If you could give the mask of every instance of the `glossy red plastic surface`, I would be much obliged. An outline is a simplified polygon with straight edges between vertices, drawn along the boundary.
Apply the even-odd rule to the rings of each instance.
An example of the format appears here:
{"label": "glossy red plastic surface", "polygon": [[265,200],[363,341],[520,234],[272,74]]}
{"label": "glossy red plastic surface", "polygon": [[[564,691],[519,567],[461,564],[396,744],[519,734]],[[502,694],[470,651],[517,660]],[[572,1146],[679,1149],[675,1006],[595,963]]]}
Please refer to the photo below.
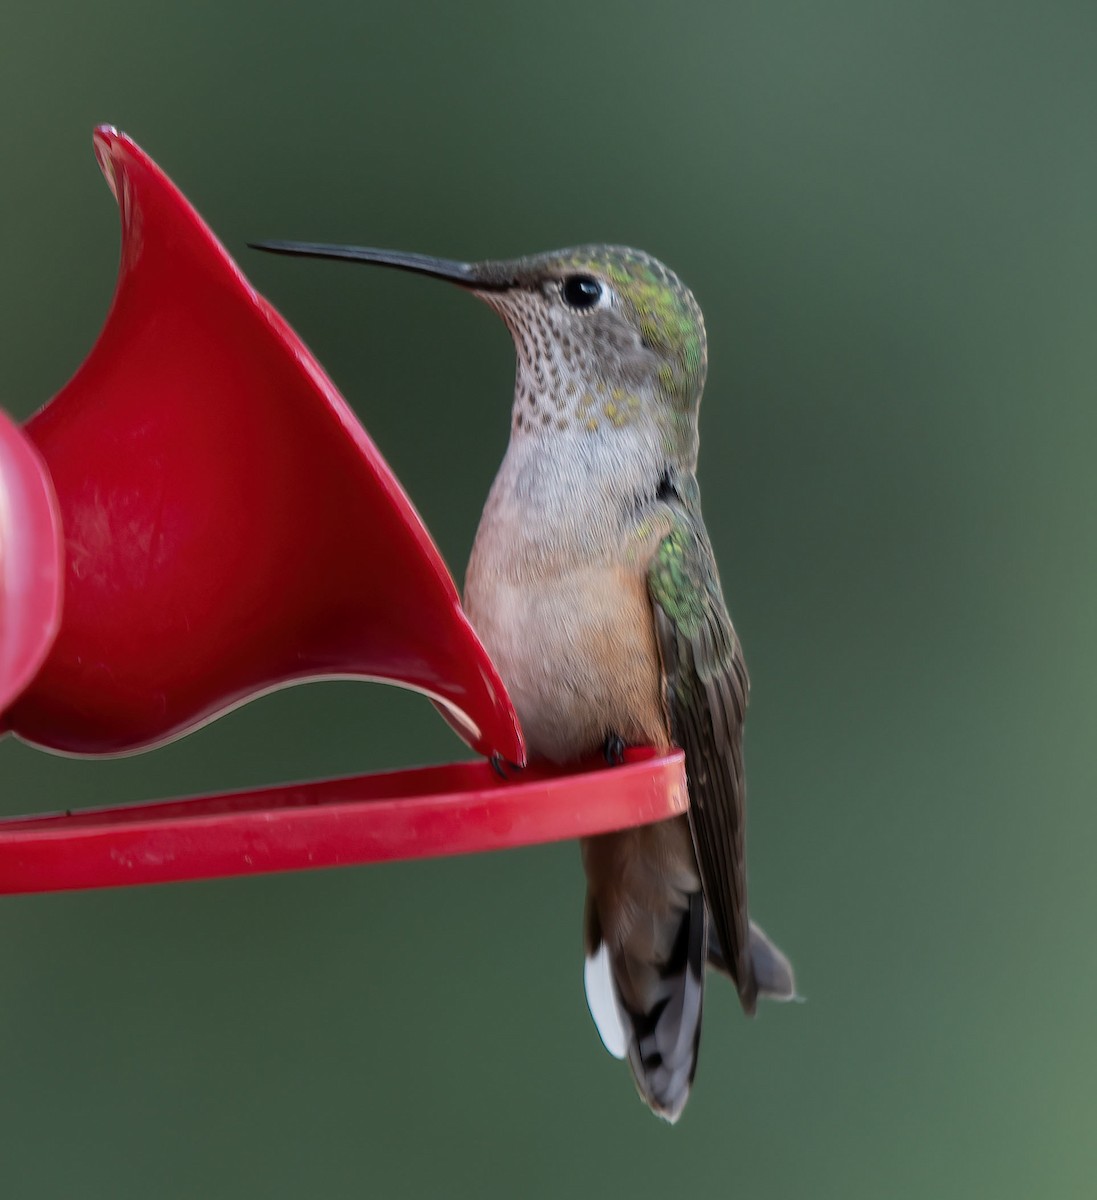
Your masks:
{"label": "glossy red plastic surface", "polygon": [[[430,694],[476,749],[519,762],[525,754],[514,711],[493,666],[461,611],[452,581],[412,505],[333,385],[283,320],[252,288],[174,186],[127,137],[101,128],[95,146],[122,213],[122,260],[116,296],[100,339],[74,380],[21,431],[0,415],[0,725],[44,746],[86,754],[135,749],[172,737],[263,691],[312,676],[359,675],[406,684]],[[676,816],[688,806],[682,756],[636,750],[623,767],[569,773],[538,767],[500,779],[485,762],[297,784],[203,798],[0,821],[0,893],[174,881],[485,850],[604,832]]]}
{"label": "glossy red plastic surface", "polygon": [[153,883],[482,851],[595,834],[672,817],[687,811],[687,796],[681,752],[659,758],[650,751],[631,751],[624,766],[568,774],[537,767],[516,774],[512,780],[501,780],[487,763],[477,762],[278,787],[219,796],[0,822],[0,894]]}
{"label": "glossy red plastic surface", "polygon": [[78,753],[122,752],[168,739],[263,691],[308,677],[359,676],[398,682],[429,694],[474,748],[521,762],[525,754],[514,712],[497,673],[460,609],[455,585],[410,501],[334,385],[280,315],[257,294],[182,194],[132,140],[105,126],[94,136],[97,157],[120,206],[122,225],[121,273],[105,329],[75,378],[26,427],[50,471],[64,527],[66,568],[63,623],[43,668],[4,719],[21,737],[48,747]]}
{"label": "glossy red plastic surface", "polygon": [[54,640],[60,621],[62,598],[62,550],[60,524],[52,488],[40,455],[23,432],[0,410],[0,714],[23,691],[38,670]]}

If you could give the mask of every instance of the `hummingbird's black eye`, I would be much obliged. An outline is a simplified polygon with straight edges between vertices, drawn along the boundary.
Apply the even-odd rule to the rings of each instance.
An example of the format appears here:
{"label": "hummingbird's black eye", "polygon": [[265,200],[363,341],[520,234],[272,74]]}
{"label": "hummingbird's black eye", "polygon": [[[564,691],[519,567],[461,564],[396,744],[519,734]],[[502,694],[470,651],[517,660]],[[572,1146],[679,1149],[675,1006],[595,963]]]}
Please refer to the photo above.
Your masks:
{"label": "hummingbird's black eye", "polygon": [[562,291],[564,299],[569,306],[575,309],[584,310],[593,308],[600,301],[602,294],[602,285],[595,279],[589,276],[581,275],[572,275],[563,280]]}

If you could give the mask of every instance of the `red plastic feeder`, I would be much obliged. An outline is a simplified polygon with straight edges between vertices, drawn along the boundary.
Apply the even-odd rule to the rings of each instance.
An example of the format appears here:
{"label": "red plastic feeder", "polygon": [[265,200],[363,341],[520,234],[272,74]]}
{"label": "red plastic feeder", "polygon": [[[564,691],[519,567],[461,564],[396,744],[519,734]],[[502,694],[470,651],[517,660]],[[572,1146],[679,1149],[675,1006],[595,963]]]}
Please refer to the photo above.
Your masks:
{"label": "red plastic feeder", "polygon": [[[95,755],[149,747],[179,735],[268,690],[308,679],[348,675],[397,683],[427,693],[462,737],[480,753],[523,763],[525,753],[514,710],[493,665],[462,612],[452,579],[412,504],[338,391],[284,320],[252,287],[176,187],[129,138],[105,126],[95,133],[96,154],[122,212],[122,250],[118,286],[106,324],[87,360],[64,390],[20,430],[0,413],[0,727],[44,748]],[[687,805],[681,757],[638,753],[626,767],[574,775],[537,769],[501,780],[482,762],[52,817],[0,821],[0,892],[163,881],[488,849],[590,834],[675,816]]]}

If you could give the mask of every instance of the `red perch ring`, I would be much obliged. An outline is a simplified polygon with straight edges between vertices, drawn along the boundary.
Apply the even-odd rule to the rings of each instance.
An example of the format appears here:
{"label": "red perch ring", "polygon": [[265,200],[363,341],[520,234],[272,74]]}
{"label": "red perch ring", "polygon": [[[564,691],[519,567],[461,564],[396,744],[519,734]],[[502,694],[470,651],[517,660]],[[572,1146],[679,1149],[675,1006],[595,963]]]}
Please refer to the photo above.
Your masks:
{"label": "red perch ring", "polygon": [[659,757],[649,750],[628,751],[625,764],[569,774],[535,765],[505,780],[483,761],[291,785],[184,800],[0,821],[0,894],[158,883],[478,852],[592,835],[681,815],[689,807],[681,752]]}

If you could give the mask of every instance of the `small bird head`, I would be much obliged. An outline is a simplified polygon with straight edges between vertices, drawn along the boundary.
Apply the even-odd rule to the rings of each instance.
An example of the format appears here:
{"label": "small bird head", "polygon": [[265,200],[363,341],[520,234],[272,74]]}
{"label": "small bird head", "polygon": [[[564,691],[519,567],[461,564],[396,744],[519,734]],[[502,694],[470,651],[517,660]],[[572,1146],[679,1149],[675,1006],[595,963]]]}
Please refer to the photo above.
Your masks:
{"label": "small bird head", "polygon": [[592,245],[515,259],[466,263],[415,254],[358,247],[289,242],[263,242],[254,247],[278,253],[342,259],[383,265],[450,280],[478,295],[503,318],[514,338],[518,359],[513,421],[515,434],[547,436],[557,433],[603,434],[644,422],[658,426],[666,452],[691,466],[696,453],[696,417],[708,362],[703,316],[690,290],[663,264],[641,251],[618,246]]}

